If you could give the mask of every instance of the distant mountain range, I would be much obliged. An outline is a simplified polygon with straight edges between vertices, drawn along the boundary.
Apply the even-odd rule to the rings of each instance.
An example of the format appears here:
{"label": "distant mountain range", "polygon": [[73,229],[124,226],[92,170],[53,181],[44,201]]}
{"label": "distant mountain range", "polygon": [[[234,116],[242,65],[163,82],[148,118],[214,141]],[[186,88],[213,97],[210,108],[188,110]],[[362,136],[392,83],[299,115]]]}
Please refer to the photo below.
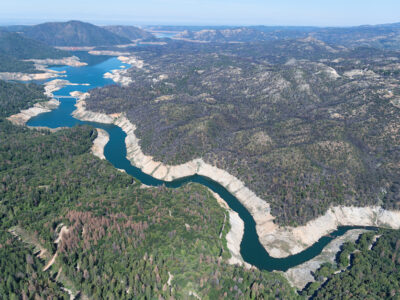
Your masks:
{"label": "distant mountain range", "polygon": [[242,28],[220,29],[205,29],[198,31],[194,31],[186,30],[180,33],[175,36],[177,38],[189,39],[196,40],[214,42],[228,42],[232,41],[243,42],[256,41],[263,40],[267,40],[268,38],[267,34],[259,30],[254,29],[247,27],[240,27]]}
{"label": "distant mountain range", "polygon": [[[367,46],[388,49],[400,49],[400,23],[391,24],[350,27],[329,27],[325,28],[315,27],[256,26],[247,27],[229,28],[224,27],[218,28],[213,27],[196,30],[196,28],[190,27],[178,34],[176,38],[213,42],[235,42],[268,41],[282,39],[295,39],[309,37],[313,37],[327,43],[351,47]],[[171,30],[171,27],[165,27],[165,30]],[[160,31],[163,28],[157,27]]]}

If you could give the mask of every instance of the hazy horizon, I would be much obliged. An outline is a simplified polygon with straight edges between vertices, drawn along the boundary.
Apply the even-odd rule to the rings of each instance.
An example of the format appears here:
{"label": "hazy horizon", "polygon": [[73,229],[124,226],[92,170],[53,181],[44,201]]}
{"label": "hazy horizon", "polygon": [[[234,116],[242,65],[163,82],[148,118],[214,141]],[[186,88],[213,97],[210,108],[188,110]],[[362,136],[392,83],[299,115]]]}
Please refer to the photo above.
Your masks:
{"label": "hazy horizon", "polygon": [[202,0],[149,0],[144,3],[140,1],[117,0],[113,2],[110,9],[110,2],[102,0],[96,1],[92,0],[86,1],[71,0],[66,3],[61,3],[48,0],[38,0],[33,2],[29,0],[16,0],[0,3],[0,25],[29,25],[53,21],[81,20],[99,25],[110,25],[114,24],[131,25],[171,25],[204,26],[250,26],[254,25],[277,26],[305,26],[328,27],[341,27],[395,23],[400,21],[398,14],[400,10],[400,2],[392,0],[383,0],[379,2],[368,0],[361,1],[329,0],[323,3],[319,0],[308,0],[300,2],[295,0],[283,0],[278,3],[272,1],[252,0],[245,1],[237,0]]}

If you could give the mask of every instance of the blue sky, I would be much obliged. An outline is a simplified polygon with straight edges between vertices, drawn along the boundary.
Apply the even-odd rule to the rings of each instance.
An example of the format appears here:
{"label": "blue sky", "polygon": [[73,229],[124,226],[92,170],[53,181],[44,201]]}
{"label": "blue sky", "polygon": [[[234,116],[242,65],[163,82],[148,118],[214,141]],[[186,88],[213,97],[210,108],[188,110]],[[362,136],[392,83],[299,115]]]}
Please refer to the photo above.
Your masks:
{"label": "blue sky", "polygon": [[79,19],[99,24],[136,24],[140,25],[151,24],[220,25],[305,25],[328,26],[343,26],[367,24],[376,24],[400,22],[400,0],[261,0],[122,0],[0,0],[0,23],[7,24],[29,24],[47,21]]}

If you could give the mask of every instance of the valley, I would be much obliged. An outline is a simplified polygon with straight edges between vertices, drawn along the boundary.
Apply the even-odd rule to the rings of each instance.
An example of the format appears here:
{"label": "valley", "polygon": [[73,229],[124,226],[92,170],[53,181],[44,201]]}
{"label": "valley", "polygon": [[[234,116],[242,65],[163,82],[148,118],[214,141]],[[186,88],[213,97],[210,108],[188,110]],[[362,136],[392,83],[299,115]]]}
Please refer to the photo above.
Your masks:
{"label": "valley", "polygon": [[[398,54],[395,50],[359,49],[346,49],[311,38],[276,42],[257,42],[249,44],[224,44],[217,42],[201,45],[178,40],[124,47],[124,57],[111,57],[120,54],[115,46],[93,46],[88,54],[79,53],[81,57],[98,56],[99,61],[87,62],[70,53],[72,59],[33,61],[40,72],[53,72],[54,78],[68,80],[63,82],[46,83],[46,95],[58,99],[49,101],[42,91],[32,84],[38,96],[33,100],[12,105],[6,102],[0,102],[7,110],[5,116],[14,124],[41,128],[34,137],[44,133],[52,139],[69,132],[90,132],[83,155],[89,155],[90,150],[108,166],[110,172],[131,181],[137,207],[143,216],[138,219],[149,221],[152,214],[161,208],[156,220],[152,216],[153,232],[157,234],[165,230],[155,224],[175,215],[167,209],[169,201],[173,201],[172,207],[190,205],[191,209],[203,203],[199,197],[213,207],[214,221],[210,217],[210,209],[202,206],[200,214],[186,208],[179,215],[186,232],[204,233],[203,222],[213,222],[207,234],[219,240],[215,249],[205,245],[214,241],[205,236],[196,238],[179,231],[177,238],[173,224],[168,235],[172,240],[161,239],[166,246],[156,246],[156,285],[149,284],[154,278],[136,278],[130,283],[122,278],[123,286],[107,285],[102,291],[93,287],[92,262],[84,274],[70,268],[75,264],[89,263],[76,256],[81,251],[97,248],[97,237],[91,245],[77,241],[94,230],[89,224],[113,224],[106,235],[100,232],[99,239],[111,240],[121,224],[115,218],[129,219],[124,228],[136,218],[115,208],[133,197],[113,186],[119,201],[113,201],[104,185],[87,185],[85,189],[97,188],[99,196],[92,198],[111,205],[115,212],[106,211],[106,220],[91,212],[94,207],[87,201],[82,211],[83,199],[78,197],[77,205],[64,203],[66,217],[52,213],[51,224],[68,224],[76,229],[67,234],[69,246],[62,244],[63,262],[57,257],[55,267],[67,268],[66,276],[79,297],[90,295],[104,296],[118,290],[118,295],[129,298],[129,293],[166,296],[216,295],[263,298],[272,291],[268,287],[273,281],[284,288],[274,292],[276,296],[294,298],[318,293],[323,294],[335,277],[331,274],[324,276],[329,284],[318,284],[323,279],[312,276],[328,263],[337,263],[331,257],[320,260],[310,269],[288,277],[292,285],[307,272],[307,281],[296,287],[304,290],[298,296],[282,275],[268,272],[274,270],[288,271],[317,257],[330,242],[337,242],[334,254],[340,252],[347,238],[340,242],[337,236],[352,236],[351,241],[358,243],[359,228],[372,232],[379,230],[386,236],[398,231],[377,228],[400,228],[398,204],[398,120]],[[204,264],[204,249],[211,250],[206,263],[219,262],[214,275],[226,284],[206,284],[210,268]],[[231,272],[238,272],[250,280],[234,293],[228,283]],[[186,251],[178,253],[186,238],[196,240],[192,250],[197,253],[182,259]],[[194,284],[199,278],[190,276],[192,263],[199,257],[203,284]],[[54,252],[49,234],[43,229],[35,233],[47,243],[48,251]],[[165,258],[173,250],[185,271],[179,276],[176,263]],[[143,251],[143,271],[152,266],[155,258]],[[114,253],[132,253],[126,246],[133,241],[124,240],[124,245],[113,246]],[[135,242],[150,250],[156,240],[141,237]],[[4,90],[24,89],[30,85],[4,82]],[[159,202],[157,207],[143,212],[143,200]],[[110,258],[98,256],[106,267]],[[67,250],[77,251],[74,257],[68,258]],[[62,128],[50,134],[45,128]],[[3,120],[11,132],[16,127]],[[80,123],[94,127],[74,127]],[[132,264],[141,266],[140,257]],[[4,228],[16,222],[11,218]],[[193,224],[193,215],[201,218]],[[130,29],[125,34],[141,32]],[[17,225],[27,230],[27,223]],[[62,67],[47,66],[54,63]],[[113,28],[118,33],[123,28]]]}

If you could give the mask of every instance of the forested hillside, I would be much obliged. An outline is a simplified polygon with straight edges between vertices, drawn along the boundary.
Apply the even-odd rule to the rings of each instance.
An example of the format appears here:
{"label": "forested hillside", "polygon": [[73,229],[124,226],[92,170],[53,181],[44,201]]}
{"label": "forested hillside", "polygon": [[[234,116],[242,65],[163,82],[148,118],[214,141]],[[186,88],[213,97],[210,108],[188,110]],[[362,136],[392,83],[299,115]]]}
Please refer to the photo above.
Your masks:
{"label": "forested hillside", "polygon": [[25,59],[35,59],[60,58],[70,56],[69,52],[58,50],[43,43],[25,37],[18,33],[4,31],[0,30],[0,72],[14,72],[35,73],[40,72],[35,69],[33,62],[22,61]]}
{"label": "forested hillside", "polygon": [[33,106],[34,103],[47,100],[47,97],[43,93],[43,87],[33,83],[23,84],[19,83],[7,82],[0,80],[0,117],[4,118],[17,113],[22,109],[26,109]]}
{"label": "forested hillside", "polygon": [[[24,294],[31,298],[37,295],[44,297],[68,297],[61,287],[66,288],[84,298],[103,299],[170,299],[195,298],[194,293],[204,299],[246,299],[275,297],[289,299],[298,297],[284,278],[277,274],[228,265],[225,261],[230,255],[226,247],[225,235],[229,229],[229,223],[225,223],[225,212],[206,188],[196,184],[191,184],[178,189],[156,188],[144,188],[130,176],[117,170],[108,163],[100,160],[89,153],[96,131],[90,127],[78,127],[53,133],[14,126],[3,118],[16,109],[15,105],[7,107],[8,98],[2,92],[1,103],[5,109],[0,120],[0,225],[0,292],[7,298],[22,298]],[[29,97],[30,85],[17,84],[23,96],[18,101],[22,107],[36,99],[36,91]],[[40,259],[33,248],[41,249]],[[55,253],[54,265],[48,264]],[[61,242],[54,243],[58,235]],[[18,240],[9,230],[22,239]],[[46,264],[49,270],[42,271]],[[3,88],[11,88],[5,84]]]}
{"label": "forested hillside", "polygon": [[400,274],[399,270],[400,264],[400,231],[382,230],[374,234],[374,232],[363,234],[356,243],[347,243],[342,247],[342,251],[337,256],[337,260],[338,266],[334,265],[326,264],[315,273],[316,282],[308,286],[304,294],[308,294],[314,299],[397,299],[400,294]]}
{"label": "forested hillside", "polygon": [[123,44],[128,44],[132,41],[124,36],[120,36],[109,31],[101,27],[96,26],[92,24],[79,21],[69,21],[67,22],[50,22],[27,27],[24,28],[22,32],[25,36],[44,43],[51,46],[105,46]]}
{"label": "forested hillside", "polygon": [[69,56],[68,52],[56,49],[41,42],[31,39],[27,38],[20,34],[11,32],[0,31],[0,53],[4,55],[11,56],[17,59],[36,59],[57,58],[61,58]]}
{"label": "forested hillside", "polygon": [[88,110],[112,113],[124,111],[136,127],[144,152],[165,163],[177,164],[201,157],[211,164],[228,171],[240,179],[259,196],[271,204],[272,212],[279,224],[300,225],[325,213],[331,205],[363,206],[380,205],[388,209],[399,209],[400,197],[399,190],[400,126],[399,53],[371,48],[349,49],[324,43],[311,37],[307,39],[239,44],[203,44],[172,42],[165,46],[139,47],[134,49],[136,56],[144,61],[144,68],[131,68],[129,72],[133,82],[129,87],[112,86],[93,91],[87,102]]}

